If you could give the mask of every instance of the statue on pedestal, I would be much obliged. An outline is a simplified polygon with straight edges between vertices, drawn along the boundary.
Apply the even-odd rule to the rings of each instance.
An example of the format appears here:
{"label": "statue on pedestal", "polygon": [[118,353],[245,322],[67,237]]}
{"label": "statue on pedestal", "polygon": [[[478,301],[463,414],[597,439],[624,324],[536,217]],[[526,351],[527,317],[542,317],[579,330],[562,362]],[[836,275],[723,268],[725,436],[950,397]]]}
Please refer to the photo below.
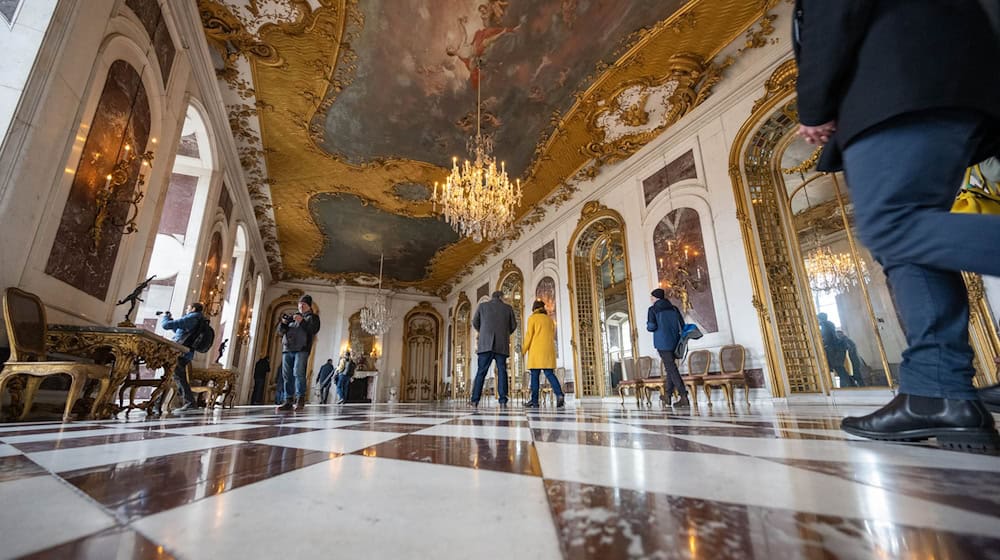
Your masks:
{"label": "statue on pedestal", "polygon": [[120,306],[128,302],[130,306],[123,321],[118,324],[119,327],[135,327],[130,318],[137,304],[144,301],[140,297],[146,289],[151,281],[156,277],[156,275],[152,275],[134,289],[131,294],[123,298],[116,303],[116,306]]}

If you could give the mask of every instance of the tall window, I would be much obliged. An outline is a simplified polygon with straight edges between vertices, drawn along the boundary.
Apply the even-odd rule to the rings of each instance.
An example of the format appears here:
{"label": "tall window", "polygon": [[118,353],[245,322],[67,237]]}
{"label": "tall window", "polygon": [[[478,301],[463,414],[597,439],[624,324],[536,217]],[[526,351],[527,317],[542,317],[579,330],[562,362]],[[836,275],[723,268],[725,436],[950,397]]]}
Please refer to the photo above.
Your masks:
{"label": "tall window", "polygon": [[158,318],[155,312],[170,310],[177,318],[183,313],[192,273],[212,170],[212,161],[206,127],[196,109],[189,107],[182,132],[170,181],[165,193],[160,220],[148,268],[145,277],[156,276],[143,298],[135,320],[136,324],[152,331],[158,331]]}

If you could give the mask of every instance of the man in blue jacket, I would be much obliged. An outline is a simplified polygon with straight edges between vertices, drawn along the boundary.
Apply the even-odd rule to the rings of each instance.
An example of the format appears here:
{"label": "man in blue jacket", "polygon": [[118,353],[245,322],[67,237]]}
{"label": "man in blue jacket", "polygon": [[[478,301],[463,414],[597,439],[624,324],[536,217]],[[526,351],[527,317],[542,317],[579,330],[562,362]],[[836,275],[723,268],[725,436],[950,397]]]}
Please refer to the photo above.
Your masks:
{"label": "man in blue jacket", "polygon": [[1000,151],[1000,73],[992,70],[1000,56],[1000,34],[996,0],[797,0],[794,34],[799,72],[797,81],[800,134],[808,143],[825,146],[816,169],[823,171],[845,170],[858,235],[881,265],[892,288],[908,343],[899,372],[899,393],[889,404],[870,415],[844,418],[841,428],[854,435],[880,440],[917,441],[935,437],[944,447],[975,450],[1000,449],[1000,437],[972,382],[975,372],[968,330],[970,307],[961,271],[1000,276],[1000,216],[950,213],[966,168]]}
{"label": "man in blue jacket", "polygon": [[179,357],[173,375],[173,379],[176,385],[180,389],[183,401],[182,406],[174,410],[174,412],[184,412],[195,408],[196,401],[187,378],[187,367],[194,358],[195,351],[191,346],[196,330],[205,319],[203,313],[203,307],[201,303],[196,302],[189,305],[184,316],[175,320],[169,312],[164,313],[161,320],[161,329],[176,331],[173,340],[187,347],[189,351]]}
{"label": "man in blue jacket", "polygon": [[[666,297],[663,289],[657,288],[651,292],[652,305],[648,309],[646,330],[653,333],[654,345],[660,355],[665,373],[664,390],[661,401],[672,406],[685,407],[690,406],[687,390],[676,363],[675,351],[679,343],[683,326],[683,318],[681,313]],[[676,404],[671,404],[673,393],[675,389],[679,392],[680,398]]]}

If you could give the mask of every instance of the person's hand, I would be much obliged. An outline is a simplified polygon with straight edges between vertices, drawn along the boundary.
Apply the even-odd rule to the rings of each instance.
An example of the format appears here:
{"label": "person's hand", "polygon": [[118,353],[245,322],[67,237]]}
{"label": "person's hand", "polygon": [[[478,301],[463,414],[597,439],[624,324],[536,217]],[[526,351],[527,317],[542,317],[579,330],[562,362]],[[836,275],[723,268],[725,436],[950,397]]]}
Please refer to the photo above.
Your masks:
{"label": "person's hand", "polygon": [[836,130],[836,121],[831,121],[817,126],[812,126],[801,124],[798,131],[798,135],[802,137],[808,144],[821,146],[825,145]]}

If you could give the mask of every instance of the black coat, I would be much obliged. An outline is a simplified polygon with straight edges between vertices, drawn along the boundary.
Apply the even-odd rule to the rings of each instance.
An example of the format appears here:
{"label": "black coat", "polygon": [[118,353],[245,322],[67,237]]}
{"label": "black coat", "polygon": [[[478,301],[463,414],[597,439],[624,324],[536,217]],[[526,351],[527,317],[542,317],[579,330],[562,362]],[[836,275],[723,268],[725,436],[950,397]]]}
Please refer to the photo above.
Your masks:
{"label": "black coat", "polygon": [[[798,80],[798,107],[801,123],[816,126],[836,119],[837,131],[821,158],[819,169],[826,172],[840,169],[840,151],[861,133],[894,117],[929,109],[958,108],[978,110],[995,121],[1000,120],[1000,36],[993,31],[980,0],[796,0]],[[971,164],[993,154],[972,154]]]}
{"label": "black coat", "polygon": [[647,314],[647,331],[652,332],[654,339],[654,347],[658,350],[675,351],[679,342],[684,322],[681,312],[668,299],[659,299],[649,307]]}

